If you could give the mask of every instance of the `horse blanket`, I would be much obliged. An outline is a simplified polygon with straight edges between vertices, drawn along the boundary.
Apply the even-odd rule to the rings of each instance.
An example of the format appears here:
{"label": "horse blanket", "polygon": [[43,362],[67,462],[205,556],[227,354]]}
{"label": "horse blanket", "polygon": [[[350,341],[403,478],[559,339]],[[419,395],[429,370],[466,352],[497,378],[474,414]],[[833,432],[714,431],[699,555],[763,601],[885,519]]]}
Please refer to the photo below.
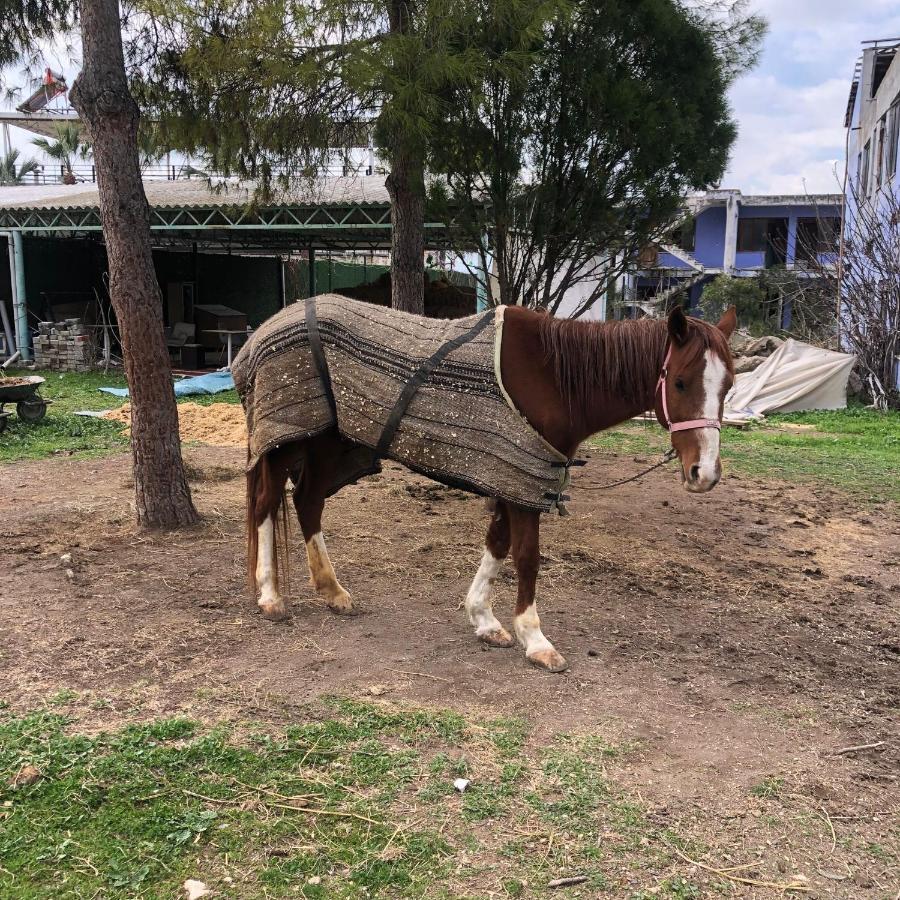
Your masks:
{"label": "horse blanket", "polygon": [[328,294],[287,306],[257,329],[236,357],[231,371],[246,414],[249,439],[248,466],[252,467],[267,452],[282,445],[308,438],[334,427],[344,439],[345,450],[328,493],[380,469],[379,458],[388,457],[439,482],[485,496],[499,498],[521,506],[548,511],[558,505],[568,480],[568,460],[541,437],[515,408],[503,386],[500,371],[502,308],[455,320],[430,319]]}

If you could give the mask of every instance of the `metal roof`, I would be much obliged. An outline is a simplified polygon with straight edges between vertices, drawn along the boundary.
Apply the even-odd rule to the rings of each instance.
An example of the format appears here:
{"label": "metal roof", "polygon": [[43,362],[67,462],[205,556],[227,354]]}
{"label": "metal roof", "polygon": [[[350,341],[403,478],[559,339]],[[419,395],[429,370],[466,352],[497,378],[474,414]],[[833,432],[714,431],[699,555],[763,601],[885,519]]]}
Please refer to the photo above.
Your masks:
{"label": "metal roof", "polygon": [[[280,191],[264,202],[253,203],[254,185],[222,180],[212,184],[202,178],[167,181],[144,181],[144,188],[151,210],[151,228],[156,245],[190,242],[252,248],[304,249],[309,247],[325,249],[389,248],[391,231],[390,202],[383,175],[321,179],[297,184],[288,191]],[[97,184],[29,185],[0,188],[0,230],[17,230],[33,234],[90,236],[101,231]],[[426,243],[433,248],[459,244],[459,238],[443,223],[426,221]]]}

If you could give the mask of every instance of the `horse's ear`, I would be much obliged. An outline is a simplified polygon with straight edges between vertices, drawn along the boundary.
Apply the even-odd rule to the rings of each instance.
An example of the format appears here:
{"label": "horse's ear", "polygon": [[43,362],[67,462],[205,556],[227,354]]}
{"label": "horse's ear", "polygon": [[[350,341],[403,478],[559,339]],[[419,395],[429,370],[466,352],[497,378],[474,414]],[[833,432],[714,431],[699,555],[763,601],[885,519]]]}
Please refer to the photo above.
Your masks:
{"label": "horse's ear", "polygon": [[673,342],[680,345],[686,341],[688,336],[688,321],[680,305],[673,307],[668,318],[668,328],[669,334]]}
{"label": "horse's ear", "polygon": [[733,304],[726,311],[718,322],[716,327],[723,333],[726,338],[730,338],[737,325],[736,308]]}

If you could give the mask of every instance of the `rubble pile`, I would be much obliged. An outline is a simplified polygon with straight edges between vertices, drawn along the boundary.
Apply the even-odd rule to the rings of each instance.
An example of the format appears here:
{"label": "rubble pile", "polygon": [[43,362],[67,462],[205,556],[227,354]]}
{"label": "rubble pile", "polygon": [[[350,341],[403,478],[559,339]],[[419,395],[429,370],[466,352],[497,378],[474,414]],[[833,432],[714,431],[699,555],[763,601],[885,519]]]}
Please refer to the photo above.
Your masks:
{"label": "rubble pile", "polygon": [[757,338],[746,332],[738,330],[734,332],[730,340],[730,344],[734,359],[735,373],[739,374],[753,371],[757,368],[784,343],[782,339],[772,335]]}

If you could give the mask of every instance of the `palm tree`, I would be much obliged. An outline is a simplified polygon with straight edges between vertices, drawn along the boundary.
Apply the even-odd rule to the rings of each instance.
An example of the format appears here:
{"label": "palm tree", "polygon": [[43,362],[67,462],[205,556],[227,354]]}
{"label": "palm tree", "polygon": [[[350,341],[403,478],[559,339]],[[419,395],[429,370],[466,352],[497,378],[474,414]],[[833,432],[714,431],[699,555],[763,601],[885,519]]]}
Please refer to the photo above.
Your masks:
{"label": "palm tree", "polygon": [[55,123],[56,140],[52,143],[45,138],[34,138],[31,143],[42,150],[48,157],[59,161],[63,168],[63,182],[67,184],[74,184],[76,180],[73,172],[72,165],[73,158],[81,151],[83,155],[84,146],[81,140],[81,134],[79,126],[73,122]]}
{"label": "palm tree", "polygon": [[21,185],[25,176],[39,170],[39,166],[36,160],[32,158],[25,160],[18,164],[20,153],[19,149],[12,149],[0,159],[0,185]]}

